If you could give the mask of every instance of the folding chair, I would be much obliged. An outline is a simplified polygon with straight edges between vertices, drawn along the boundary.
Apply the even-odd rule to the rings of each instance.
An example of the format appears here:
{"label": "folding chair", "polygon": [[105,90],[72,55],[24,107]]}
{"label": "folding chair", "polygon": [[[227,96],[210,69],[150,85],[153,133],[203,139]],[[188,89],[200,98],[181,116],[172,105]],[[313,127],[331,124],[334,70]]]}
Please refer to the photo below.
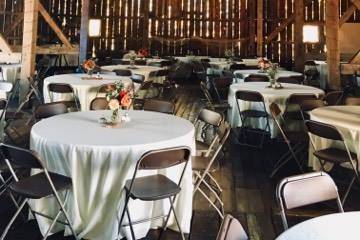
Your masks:
{"label": "folding chair", "polygon": [[[220,169],[219,164],[217,160],[218,155],[222,149],[230,133],[231,129],[228,123],[223,122],[218,130],[219,132],[218,144],[211,149],[203,156],[196,156],[192,158],[192,166],[194,177],[194,187],[193,196],[198,192],[204,197],[217,212],[221,218],[224,218],[224,204],[221,198],[222,189],[216,180],[216,179],[210,174]],[[211,200],[211,194],[215,198],[215,202]],[[209,190],[209,195],[206,194],[205,190]],[[220,206],[216,206],[218,202]],[[209,181],[206,180],[209,179]]]}
{"label": "folding chair", "polygon": [[287,77],[279,77],[277,80],[277,82],[281,83],[298,84],[302,84],[303,82],[303,77],[301,76],[297,77],[299,76],[291,76]]}
{"label": "folding chair", "polygon": [[108,84],[104,84],[99,87],[97,91],[96,98],[100,96],[100,95],[104,95],[113,91],[116,89],[116,85],[112,83]]}
{"label": "folding chair", "polygon": [[304,100],[300,103],[300,107],[302,118],[305,121],[310,119],[310,117],[309,113],[313,110],[317,108],[323,107],[326,106],[324,101],[321,99],[306,99],[308,100]]}
{"label": "folding chair", "polygon": [[209,91],[207,86],[206,83],[202,82],[200,82],[200,86],[203,93],[206,99],[206,101],[207,107],[215,111],[219,112],[223,114],[229,109],[230,105],[225,101],[218,102],[215,100],[214,99]]}
{"label": "folding chair", "polygon": [[[341,133],[333,126],[326,124],[314,121],[309,120],[305,122],[309,134],[311,145],[314,150],[313,154],[319,161],[321,166],[321,170],[325,172],[324,166],[326,162],[329,162],[339,166],[353,170],[353,177],[342,199],[342,204],[344,204],[351,189],[356,179],[360,184],[360,179],[358,171],[359,167],[358,159],[356,154],[350,151]],[[317,149],[315,143],[314,136],[329,140],[341,142],[345,149],[345,150],[333,147],[329,147],[324,149]]]}
{"label": "folding chair", "polygon": [[304,76],[305,74],[305,83],[308,85],[314,86],[318,86],[320,85],[319,78],[320,74],[318,70],[317,69],[317,64],[314,62],[316,61],[308,60],[310,61],[306,61],[304,65],[305,65]]}
{"label": "folding chair", "polygon": [[[178,194],[181,192],[181,185],[185,171],[189,161],[191,152],[189,148],[185,147],[176,147],[150,151],[144,154],[137,162],[133,176],[131,180],[127,180],[125,184],[125,202],[119,222],[119,233],[121,227],[130,226],[131,235],[133,240],[136,239],[133,227],[133,224],[142,223],[148,220],[166,218],[161,232],[159,238],[160,239],[167,226],[171,213],[174,214],[175,221],[180,232],[182,239],[185,240],[185,238],[174,209],[174,203]],[[153,201],[169,199],[170,204],[170,209],[167,215],[155,217],[148,219],[140,220],[136,222],[131,221],[130,212],[128,205],[130,200]],[[144,177],[137,177],[139,171],[144,170],[160,170],[179,165],[184,164],[179,181],[176,183],[165,176],[161,174],[157,174]],[[128,220],[128,225],[122,225],[125,214],[126,213]]]}
{"label": "folding chair", "polygon": [[[3,144],[0,145],[1,151],[10,170],[15,180],[8,186],[11,192],[24,198],[19,207],[2,234],[0,239],[4,240],[11,226],[26,205],[28,205],[30,211],[34,217],[37,215],[52,220],[49,229],[47,230],[43,239],[47,239],[48,236],[56,223],[60,223],[69,226],[70,229],[76,240],[78,238],[74,230],[68,214],[64,207],[64,203],[60,198],[59,191],[65,191],[65,201],[67,198],[68,192],[72,187],[72,182],[71,178],[55,173],[49,171],[44,167],[43,162],[35,152],[8,145]],[[58,212],[54,218],[43,213],[32,210],[29,200],[41,199],[50,196],[54,197],[60,208]],[[13,166],[17,166],[23,169],[37,169],[42,171],[29,177],[19,179],[14,170]],[[67,221],[58,220],[62,213]]]}
{"label": "folding chair", "polygon": [[300,131],[289,131],[286,127],[285,122],[281,114],[281,111],[279,107],[276,103],[272,103],[269,108],[270,108],[270,112],[280,132],[283,141],[287,144],[288,150],[275,164],[272,171],[270,175],[271,178],[287,163],[292,159],[294,160],[301,173],[303,172],[302,165],[297,156],[300,153],[305,150],[308,146],[308,137],[306,132]]}
{"label": "folding chair", "polygon": [[[268,115],[265,104],[263,96],[258,92],[254,91],[250,91],[238,90],[235,95],[236,95],[236,101],[238,109],[242,124],[241,128],[243,131],[254,132],[260,132],[257,130],[252,128],[248,129],[245,122],[249,119],[265,119],[266,123],[265,128],[261,129],[262,133],[262,137],[260,142],[258,145],[254,145],[243,142],[240,144],[251,147],[262,148],[265,137],[270,132],[270,128]],[[239,101],[243,101],[257,104],[262,108],[260,110],[252,109],[241,109]],[[246,137],[246,133],[244,133],[245,139]]]}
{"label": "folding chair", "polygon": [[126,76],[124,77],[128,76],[128,77],[132,76],[132,74],[131,70],[125,69],[115,69],[114,68],[113,73],[114,71],[117,76]]}
{"label": "folding chair", "polygon": [[174,114],[175,110],[175,105],[171,102],[163,100],[155,99],[145,99],[143,110],[147,111],[151,111],[164,113],[169,114]]}
{"label": "folding chair", "polygon": [[71,96],[71,100],[61,101],[63,103],[70,109],[75,107],[77,111],[80,111],[80,104],[79,104],[73,88],[70,84],[62,83],[51,83],[47,86],[51,102],[54,102],[54,93],[61,94],[70,94]]}
{"label": "folding chair", "polygon": [[239,221],[235,218],[229,214],[227,214],[222,222],[218,235],[216,239],[217,240],[247,240],[249,239],[244,229]]}
{"label": "folding chair", "polygon": [[280,209],[281,218],[282,220],[284,229],[287,230],[288,228],[288,224],[286,216],[286,210],[289,210],[304,206],[322,202],[330,200],[336,200],[340,212],[344,212],[339,196],[337,187],[333,180],[329,175],[324,172],[314,172],[288,177],[282,180],[277,186],[276,192],[276,196]]}
{"label": "folding chair", "polygon": [[325,105],[331,106],[340,105],[342,103],[344,92],[342,91],[332,91],[328,93],[321,99],[327,104]]}
{"label": "folding chair", "polygon": [[[196,140],[196,147],[197,155],[198,155],[204,154],[210,150],[216,142],[218,138],[218,134],[215,133],[217,128],[219,127],[223,119],[223,117],[220,113],[206,109],[202,109],[194,123],[195,128],[201,128],[200,131],[200,135],[203,141]],[[214,136],[210,144],[207,144],[205,140],[206,138],[207,132],[210,127],[213,127],[214,131]]]}
{"label": "folding chair", "polygon": [[90,110],[106,110],[110,107],[108,107],[108,102],[106,98],[104,97],[98,97],[94,99],[93,99],[90,104]]}
{"label": "folding chair", "polygon": [[291,94],[287,100],[286,101],[286,106],[284,111],[283,118],[287,121],[291,120],[294,121],[303,121],[303,115],[302,115],[300,106],[301,104],[304,100],[313,99],[317,99],[317,96],[314,94]]}

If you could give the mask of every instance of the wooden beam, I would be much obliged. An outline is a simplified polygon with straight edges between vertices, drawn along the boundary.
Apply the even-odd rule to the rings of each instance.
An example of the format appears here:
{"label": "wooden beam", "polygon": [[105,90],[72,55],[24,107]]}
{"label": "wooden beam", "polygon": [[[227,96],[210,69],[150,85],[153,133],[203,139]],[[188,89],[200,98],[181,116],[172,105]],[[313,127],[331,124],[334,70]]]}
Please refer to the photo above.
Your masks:
{"label": "wooden beam", "polygon": [[80,39],[80,43],[79,62],[80,64],[85,60],[87,59],[88,41],[89,22],[90,0],[82,0],[82,11],[81,20]]}
{"label": "wooden beam", "polygon": [[358,10],[359,8],[360,10],[360,1],[358,0],[350,0],[352,4],[356,6]]}
{"label": "wooden beam", "polygon": [[360,49],[354,56],[354,58],[353,56],[349,63],[354,64],[360,64]]}
{"label": "wooden beam", "polygon": [[68,48],[72,48],[72,46],[68,39],[61,30],[56,23],[52,18],[47,11],[39,1],[38,4],[38,9],[40,13],[48,24],[52,29],[64,45]]}
{"label": "wooden beam", "polygon": [[12,48],[7,41],[4,36],[0,33],[0,50],[5,53],[11,53],[13,52]]}
{"label": "wooden beam", "polygon": [[257,0],[257,40],[257,56],[263,56],[263,52],[264,36],[263,32],[264,30],[264,18],[263,14],[264,8],[263,4],[264,4],[263,0]]}
{"label": "wooden beam", "polygon": [[341,17],[339,21],[339,25],[340,27],[345,23],[346,23],[349,18],[353,15],[357,8],[355,5],[351,5]]}
{"label": "wooden beam", "polygon": [[339,35],[339,0],[326,0],[326,19],[325,17],[326,25],[325,23],[326,30],[326,36],[327,56],[328,78],[328,84],[330,88],[341,89],[340,72],[340,58]]}
{"label": "wooden beam", "polygon": [[37,43],[38,21],[38,0],[25,0],[24,3],[24,19],[23,32],[22,55],[21,80],[20,97],[20,102],[26,94],[27,90],[29,86],[27,79],[34,76],[35,68],[36,45]]}
{"label": "wooden beam", "polygon": [[281,31],[282,31],[290,24],[295,21],[295,14],[292,14],[292,15],[285,19],[283,21],[274,31],[270,33],[266,40],[266,42],[267,44],[274,40],[278,35]]}
{"label": "wooden beam", "polygon": [[9,35],[12,32],[16,29],[16,27],[20,25],[21,22],[22,24],[24,17],[24,15],[19,15],[9,28],[8,27],[4,33],[5,36]]}
{"label": "wooden beam", "polygon": [[303,41],[303,35],[304,15],[304,0],[296,0],[295,3],[295,16],[294,37],[294,52],[295,70],[301,72],[303,72],[304,68],[305,56],[305,47]]}

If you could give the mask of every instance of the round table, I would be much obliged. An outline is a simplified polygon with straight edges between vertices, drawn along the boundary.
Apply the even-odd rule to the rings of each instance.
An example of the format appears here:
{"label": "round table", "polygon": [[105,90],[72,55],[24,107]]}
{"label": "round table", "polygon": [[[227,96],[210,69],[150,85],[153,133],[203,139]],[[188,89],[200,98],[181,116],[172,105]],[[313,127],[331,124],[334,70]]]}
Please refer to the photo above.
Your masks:
{"label": "round table", "polygon": [[[264,75],[268,76],[268,73],[264,72],[266,73],[259,72],[259,70],[257,69],[248,69],[244,70],[240,70],[234,71],[234,75],[239,76],[236,78],[238,82],[243,82],[244,79],[248,76],[252,74],[260,75]],[[283,77],[298,76],[302,76],[302,73],[290,71],[284,70],[278,70],[277,77]]]}
{"label": "round table", "polygon": [[[343,136],[346,143],[350,150],[357,154],[359,160],[360,154],[360,106],[329,106],[316,109],[310,112],[310,116],[311,120],[317,121],[322,123],[329,124],[335,127],[340,131]],[[318,149],[326,148],[332,146],[343,147],[343,145],[333,141],[320,138],[313,136],[315,148]],[[309,152],[309,166],[316,170],[320,170],[320,164],[318,160],[312,155],[313,149],[310,145]]]}
{"label": "round table", "polygon": [[132,73],[135,74],[143,75],[145,77],[145,81],[148,81],[150,77],[150,73],[160,70],[165,69],[160,67],[151,66],[135,65],[134,67],[137,69],[132,69],[133,66],[128,65],[110,65],[108,66],[103,66],[102,69],[110,71],[112,71],[116,69],[122,69],[131,70]]}
{"label": "round table", "polygon": [[289,229],[276,238],[276,240],[334,240],[347,239],[347,240],[359,238],[359,229],[360,212],[347,212],[345,213],[339,213],[326,215],[318,217],[305,221],[294,226]]}
{"label": "round table", "polygon": [[[194,153],[194,127],[192,123],[184,119],[175,116],[155,112],[139,111],[128,111],[131,121],[123,124],[120,128],[104,128],[98,122],[99,118],[111,115],[111,111],[89,111],[85,112],[77,112],[60,115],[43,120],[34,125],[31,132],[31,149],[37,151],[43,159],[47,168],[51,171],[66,175],[72,178],[73,190],[69,195],[66,205],[75,228],[81,238],[96,240],[116,239],[118,223],[117,216],[123,208],[124,199],[123,188],[126,180],[132,178],[136,163],[142,155],[150,150],[181,146],[189,146]],[[180,192],[177,197],[175,210],[184,232],[189,232],[192,213],[192,190],[193,192],[191,162],[185,172]],[[168,201],[146,202],[136,200],[130,202],[131,219],[134,221],[153,216],[165,215],[169,208]],[[183,164],[159,171],[140,171],[138,176],[160,173],[165,175],[174,181],[178,181],[183,167]],[[32,205],[35,209],[44,211],[51,215],[56,213],[56,206],[51,198],[33,201]],[[151,227],[161,227],[163,220],[134,225],[136,238],[144,238]],[[42,233],[47,229],[49,222],[41,218],[37,218]],[[121,229],[121,235],[131,239],[130,232],[128,227]],[[170,227],[177,231],[173,218],[171,218]],[[63,226],[58,226],[55,230],[59,230]]]}
{"label": "round table", "polygon": [[[129,87],[133,84],[132,80],[128,77],[120,77],[115,75],[115,73],[109,73],[105,74],[101,74],[102,80],[85,80],[81,78],[89,76],[85,74],[70,74],[56,75],[48,77],[44,79],[43,92],[44,100],[46,104],[51,101],[47,86],[51,83],[66,83],[72,86],[81,106],[81,110],[84,111],[89,110],[91,101],[96,97],[98,89],[101,85],[106,84],[122,81],[125,87]],[[54,101],[68,100],[71,96],[64,94],[54,94]],[[139,86],[135,83],[135,90]]]}
{"label": "round table", "polygon": [[[264,99],[266,108],[268,113],[270,114],[269,108],[270,104],[274,102],[277,103],[282,111],[285,109],[287,100],[291,94],[314,94],[318,96],[325,94],[321,89],[303,85],[282,83],[283,89],[276,89],[268,88],[269,82],[247,82],[245,83],[238,83],[230,85],[228,100],[230,107],[228,111],[228,119],[232,127],[241,127],[241,121],[236,101],[236,92],[239,90],[257,91],[257,92],[261,93]],[[241,110],[252,109],[263,110],[262,104],[239,101],[240,106]],[[252,122],[252,126],[262,129],[264,129],[266,125],[265,119],[259,119]],[[277,129],[274,123],[270,117],[270,124],[271,136],[274,137],[277,135]]]}

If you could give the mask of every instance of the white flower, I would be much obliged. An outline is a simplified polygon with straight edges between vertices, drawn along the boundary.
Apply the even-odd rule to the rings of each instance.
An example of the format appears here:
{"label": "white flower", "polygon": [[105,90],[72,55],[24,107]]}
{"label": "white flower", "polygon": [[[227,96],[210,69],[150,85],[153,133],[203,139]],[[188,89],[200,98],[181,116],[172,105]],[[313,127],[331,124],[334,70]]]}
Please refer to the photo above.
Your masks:
{"label": "white flower", "polygon": [[108,104],[110,110],[116,110],[120,108],[120,104],[118,100],[116,99],[111,99]]}

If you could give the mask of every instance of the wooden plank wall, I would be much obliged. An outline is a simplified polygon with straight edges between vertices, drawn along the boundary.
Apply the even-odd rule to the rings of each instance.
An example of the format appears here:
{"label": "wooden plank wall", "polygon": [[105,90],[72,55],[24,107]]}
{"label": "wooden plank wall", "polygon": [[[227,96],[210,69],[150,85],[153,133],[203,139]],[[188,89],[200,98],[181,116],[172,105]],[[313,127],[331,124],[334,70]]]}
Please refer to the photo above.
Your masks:
{"label": "wooden plank wall", "polygon": [[[92,0],[90,11],[91,18],[100,18],[102,22],[102,34],[100,38],[89,39],[89,53],[94,49],[97,52],[111,52],[119,56],[126,50],[137,50],[143,47],[149,47],[153,53],[158,53],[162,55],[185,55],[191,53],[198,55],[223,56],[226,49],[231,49],[243,58],[256,56],[256,39],[257,1],[251,0]],[[79,43],[79,38],[81,11],[81,0],[41,0],[44,6],[56,22],[64,31],[72,43]],[[272,41],[264,46],[264,55],[286,66],[292,67],[294,40],[294,25],[290,24]],[[294,0],[264,0],[264,38],[269,35],[294,12]],[[325,56],[324,22],[325,14],[325,0],[305,0],[305,22],[320,25],[320,43],[306,46],[307,56]],[[0,31],[5,32],[7,27],[12,25],[17,19],[17,14],[21,13],[24,0],[0,0]],[[40,17],[38,44],[60,42],[47,24]],[[8,41],[12,44],[21,44],[22,23],[7,35]],[[350,0],[339,0],[341,14],[343,14],[351,4]],[[349,22],[360,22],[360,11],[358,10],[350,17]]]}

